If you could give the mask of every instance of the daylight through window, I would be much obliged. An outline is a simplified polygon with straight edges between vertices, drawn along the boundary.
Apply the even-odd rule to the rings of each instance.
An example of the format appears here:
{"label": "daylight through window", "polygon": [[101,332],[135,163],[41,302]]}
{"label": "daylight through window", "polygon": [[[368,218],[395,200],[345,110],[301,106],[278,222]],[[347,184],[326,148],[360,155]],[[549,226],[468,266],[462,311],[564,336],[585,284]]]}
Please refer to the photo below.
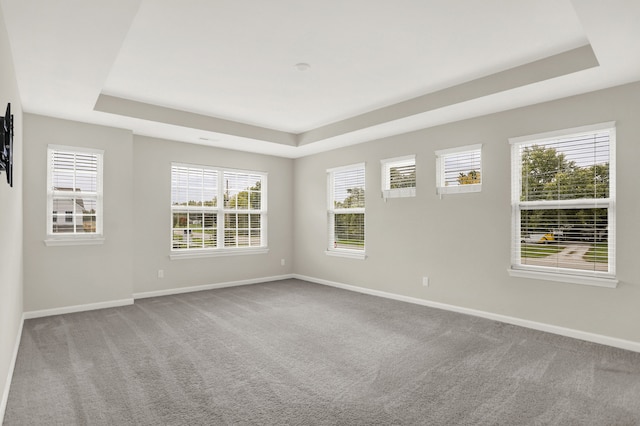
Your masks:
{"label": "daylight through window", "polygon": [[482,144],[473,145],[436,151],[436,182],[438,194],[445,194],[469,192],[477,192],[481,191],[482,177],[482,152],[481,154]]}
{"label": "daylight through window", "polygon": [[47,215],[47,233],[50,238],[60,238],[73,239],[90,238],[102,235],[102,170],[103,152],[98,150],[50,145],[48,150]]}
{"label": "daylight through window", "polygon": [[171,194],[172,228],[171,238],[173,251],[215,251],[222,252],[237,249],[245,251],[255,248],[266,248],[266,173],[219,169],[200,166],[172,164],[172,189]]}
{"label": "daylight through window", "polygon": [[329,190],[328,211],[328,251],[331,252],[347,254],[351,253],[363,255],[365,248],[365,164],[355,165],[328,170],[328,186]]}
{"label": "daylight through window", "polygon": [[613,279],[615,272],[615,170],[614,165],[615,129],[612,122],[568,131],[550,136],[543,135],[512,139],[512,182],[513,232],[512,269],[551,272],[559,274],[584,275]]}
{"label": "daylight through window", "polygon": [[400,157],[382,160],[382,192],[383,198],[412,197],[416,196],[416,169],[415,154],[410,156]]}

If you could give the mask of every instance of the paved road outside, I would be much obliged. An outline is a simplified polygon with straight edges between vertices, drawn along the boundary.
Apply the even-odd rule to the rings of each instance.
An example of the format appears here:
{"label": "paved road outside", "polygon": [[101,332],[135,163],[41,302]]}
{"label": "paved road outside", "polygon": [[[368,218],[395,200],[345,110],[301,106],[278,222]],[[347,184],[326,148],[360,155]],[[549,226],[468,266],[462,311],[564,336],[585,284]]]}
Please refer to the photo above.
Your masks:
{"label": "paved road outside", "polygon": [[583,257],[587,252],[591,245],[589,244],[569,244],[561,252],[540,258],[522,258],[522,264],[528,265],[545,266],[595,271],[607,271],[608,267],[607,263],[589,262],[585,261]]}

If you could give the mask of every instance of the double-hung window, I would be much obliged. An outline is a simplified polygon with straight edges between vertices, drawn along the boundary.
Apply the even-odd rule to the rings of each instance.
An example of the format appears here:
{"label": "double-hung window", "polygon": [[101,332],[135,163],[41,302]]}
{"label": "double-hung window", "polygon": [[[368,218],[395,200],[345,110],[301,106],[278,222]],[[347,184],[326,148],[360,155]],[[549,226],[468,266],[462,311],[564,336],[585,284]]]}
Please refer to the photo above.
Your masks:
{"label": "double-hung window", "polygon": [[513,275],[600,286],[615,287],[615,186],[615,131],[614,122],[543,134],[510,139],[512,150],[512,256],[510,273]]}
{"label": "double-hung window", "polygon": [[172,164],[171,173],[172,190],[171,195],[172,229],[171,227],[172,257],[182,257],[203,256],[242,253],[248,254],[266,251],[267,243],[266,229],[267,225],[267,203],[266,194],[267,174],[260,172],[233,170],[194,165]]}
{"label": "double-hung window", "polygon": [[45,241],[47,245],[80,244],[100,244],[103,240],[103,151],[86,148],[49,145],[47,152],[47,237]]}
{"label": "double-hung window", "polygon": [[436,151],[436,177],[437,195],[470,192],[477,192],[481,191],[482,177],[482,144],[471,145],[441,150]]}
{"label": "double-hung window", "polygon": [[365,247],[365,165],[365,163],[331,169],[327,170],[328,188],[328,247],[327,254],[337,255],[364,259]]}

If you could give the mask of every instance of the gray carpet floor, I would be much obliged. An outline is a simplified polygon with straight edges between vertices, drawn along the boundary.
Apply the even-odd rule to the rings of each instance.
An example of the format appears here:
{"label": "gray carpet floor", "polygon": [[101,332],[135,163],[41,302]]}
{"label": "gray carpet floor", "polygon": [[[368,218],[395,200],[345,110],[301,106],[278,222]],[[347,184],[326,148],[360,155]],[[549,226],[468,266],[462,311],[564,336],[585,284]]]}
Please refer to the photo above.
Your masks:
{"label": "gray carpet floor", "polygon": [[640,354],[544,333],[492,321],[293,280],[139,300],[132,306],[26,320],[5,416],[4,425],[283,425],[397,425],[401,424],[458,425],[640,425]]}

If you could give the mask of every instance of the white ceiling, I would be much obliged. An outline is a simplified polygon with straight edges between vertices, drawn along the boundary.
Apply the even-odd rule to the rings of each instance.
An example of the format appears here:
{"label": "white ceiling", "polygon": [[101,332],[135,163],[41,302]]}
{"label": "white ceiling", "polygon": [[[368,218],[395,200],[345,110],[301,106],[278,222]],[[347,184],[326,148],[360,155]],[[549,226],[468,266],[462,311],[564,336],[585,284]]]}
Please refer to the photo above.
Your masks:
{"label": "white ceiling", "polygon": [[[23,107],[28,112],[131,129],[137,134],[290,157],[297,157],[421,128],[640,80],[640,0],[397,0],[393,2],[378,0],[187,0],[0,0],[9,34]],[[294,65],[301,62],[310,64],[308,71],[298,71]]]}

